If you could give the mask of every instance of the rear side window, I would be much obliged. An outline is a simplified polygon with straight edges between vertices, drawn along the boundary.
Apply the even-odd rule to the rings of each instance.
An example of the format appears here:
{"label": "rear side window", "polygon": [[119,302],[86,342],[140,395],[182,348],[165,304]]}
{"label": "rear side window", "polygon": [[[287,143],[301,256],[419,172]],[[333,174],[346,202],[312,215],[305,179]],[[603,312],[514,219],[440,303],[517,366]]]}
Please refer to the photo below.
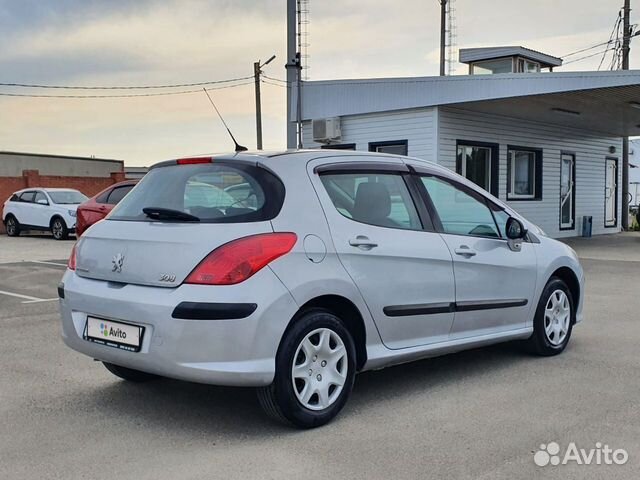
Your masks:
{"label": "rear side window", "polygon": [[21,202],[32,203],[34,200],[35,195],[35,191],[27,191],[29,192],[25,192],[20,195],[20,200]]}
{"label": "rear side window", "polygon": [[129,192],[133,187],[133,185],[123,186],[114,188],[109,194],[107,199],[105,203],[109,204],[114,205],[118,204]]}
{"label": "rear side window", "polygon": [[357,172],[359,173],[329,174],[322,174],[321,179],[335,207],[343,216],[362,223],[392,228],[416,230],[421,230],[422,226],[412,199],[404,180],[400,174],[375,173]]}
{"label": "rear side window", "polygon": [[213,162],[205,164],[163,166],[151,170],[138,184],[136,188],[119,203],[108,218],[112,220],[153,221],[143,213],[143,208],[159,208],[182,212],[195,216],[203,223],[230,223],[253,222],[269,220],[275,217],[281,209],[284,199],[284,186],[276,176],[265,169],[252,165]]}

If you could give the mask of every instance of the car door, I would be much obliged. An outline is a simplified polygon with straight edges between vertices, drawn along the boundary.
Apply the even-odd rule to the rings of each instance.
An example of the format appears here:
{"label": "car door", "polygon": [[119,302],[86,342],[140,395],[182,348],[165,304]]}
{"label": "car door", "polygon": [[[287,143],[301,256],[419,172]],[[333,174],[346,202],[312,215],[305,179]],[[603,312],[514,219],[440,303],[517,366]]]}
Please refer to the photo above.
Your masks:
{"label": "car door", "polygon": [[439,342],[447,339],[453,322],[452,304],[455,297],[452,258],[444,241],[433,229],[426,209],[409,177],[409,169],[402,164],[354,162],[351,156],[348,163],[321,165],[310,173],[327,219],[337,255],[363,296],[384,343],[388,348],[397,349]]}
{"label": "car door", "polygon": [[453,258],[456,290],[455,309],[455,318],[451,332],[451,339],[494,334],[526,327],[532,305],[532,296],[535,290],[537,264],[535,246],[528,242],[523,242],[519,251],[512,250],[504,234],[504,227],[509,216],[503,209],[472,188],[449,178],[426,174],[420,174],[420,183],[427,196],[427,202],[433,213],[434,224],[449,248]]}
{"label": "car door", "polygon": [[34,200],[32,205],[33,221],[32,225],[43,228],[48,228],[51,217],[51,210],[49,206],[50,204],[49,200],[45,194],[41,191],[36,191],[34,196]]}
{"label": "car door", "polygon": [[20,196],[20,204],[18,208],[18,215],[16,215],[19,223],[30,226],[34,226],[36,219],[34,205],[35,191],[30,190],[23,192]]}

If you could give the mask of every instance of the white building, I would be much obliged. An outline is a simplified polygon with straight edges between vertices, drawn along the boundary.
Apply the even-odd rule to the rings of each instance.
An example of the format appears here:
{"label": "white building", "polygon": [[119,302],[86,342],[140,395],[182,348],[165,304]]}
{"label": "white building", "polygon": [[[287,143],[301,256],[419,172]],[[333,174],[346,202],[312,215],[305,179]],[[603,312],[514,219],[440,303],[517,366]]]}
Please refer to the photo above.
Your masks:
{"label": "white building", "polygon": [[[338,80],[305,82],[302,91],[302,134],[304,148],[336,148],[404,154],[436,162],[462,174],[509,204],[554,237],[581,236],[583,216],[592,216],[593,235],[620,231],[621,198],[622,137],[640,135],[640,71],[541,73],[561,64],[560,59],[520,47],[493,48],[461,50],[461,61],[469,63],[471,75],[461,76]],[[295,121],[296,111],[294,98],[291,120]]]}

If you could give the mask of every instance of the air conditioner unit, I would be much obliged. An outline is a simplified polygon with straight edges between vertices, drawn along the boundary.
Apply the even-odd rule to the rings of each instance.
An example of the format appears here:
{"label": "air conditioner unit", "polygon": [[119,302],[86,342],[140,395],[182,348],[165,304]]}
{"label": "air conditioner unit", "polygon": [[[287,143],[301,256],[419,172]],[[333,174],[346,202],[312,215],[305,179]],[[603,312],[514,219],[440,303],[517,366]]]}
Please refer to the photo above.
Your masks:
{"label": "air conditioner unit", "polygon": [[316,119],[312,120],[313,141],[319,143],[330,143],[331,141],[340,140],[341,134],[340,117],[331,117],[333,118]]}

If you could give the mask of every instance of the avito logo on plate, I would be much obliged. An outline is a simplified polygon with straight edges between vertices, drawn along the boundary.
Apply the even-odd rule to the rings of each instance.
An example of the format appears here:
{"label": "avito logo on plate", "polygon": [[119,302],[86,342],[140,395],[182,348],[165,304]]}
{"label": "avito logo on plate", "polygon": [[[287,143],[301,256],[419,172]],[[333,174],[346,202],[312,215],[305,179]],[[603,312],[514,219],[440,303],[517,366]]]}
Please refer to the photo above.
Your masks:
{"label": "avito logo on plate", "polygon": [[560,445],[554,441],[547,444],[541,444],[539,449],[534,456],[534,461],[537,466],[544,467],[550,464],[554,466],[561,465],[565,465],[572,462],[578,465],[624,465],[628,460],[629,455],[627,451],[623,449],[612,449],[609,445],[596,442],[595,447],[590,449],[578,448],[574,442],[570,442],[563,454],[561,451]]}

